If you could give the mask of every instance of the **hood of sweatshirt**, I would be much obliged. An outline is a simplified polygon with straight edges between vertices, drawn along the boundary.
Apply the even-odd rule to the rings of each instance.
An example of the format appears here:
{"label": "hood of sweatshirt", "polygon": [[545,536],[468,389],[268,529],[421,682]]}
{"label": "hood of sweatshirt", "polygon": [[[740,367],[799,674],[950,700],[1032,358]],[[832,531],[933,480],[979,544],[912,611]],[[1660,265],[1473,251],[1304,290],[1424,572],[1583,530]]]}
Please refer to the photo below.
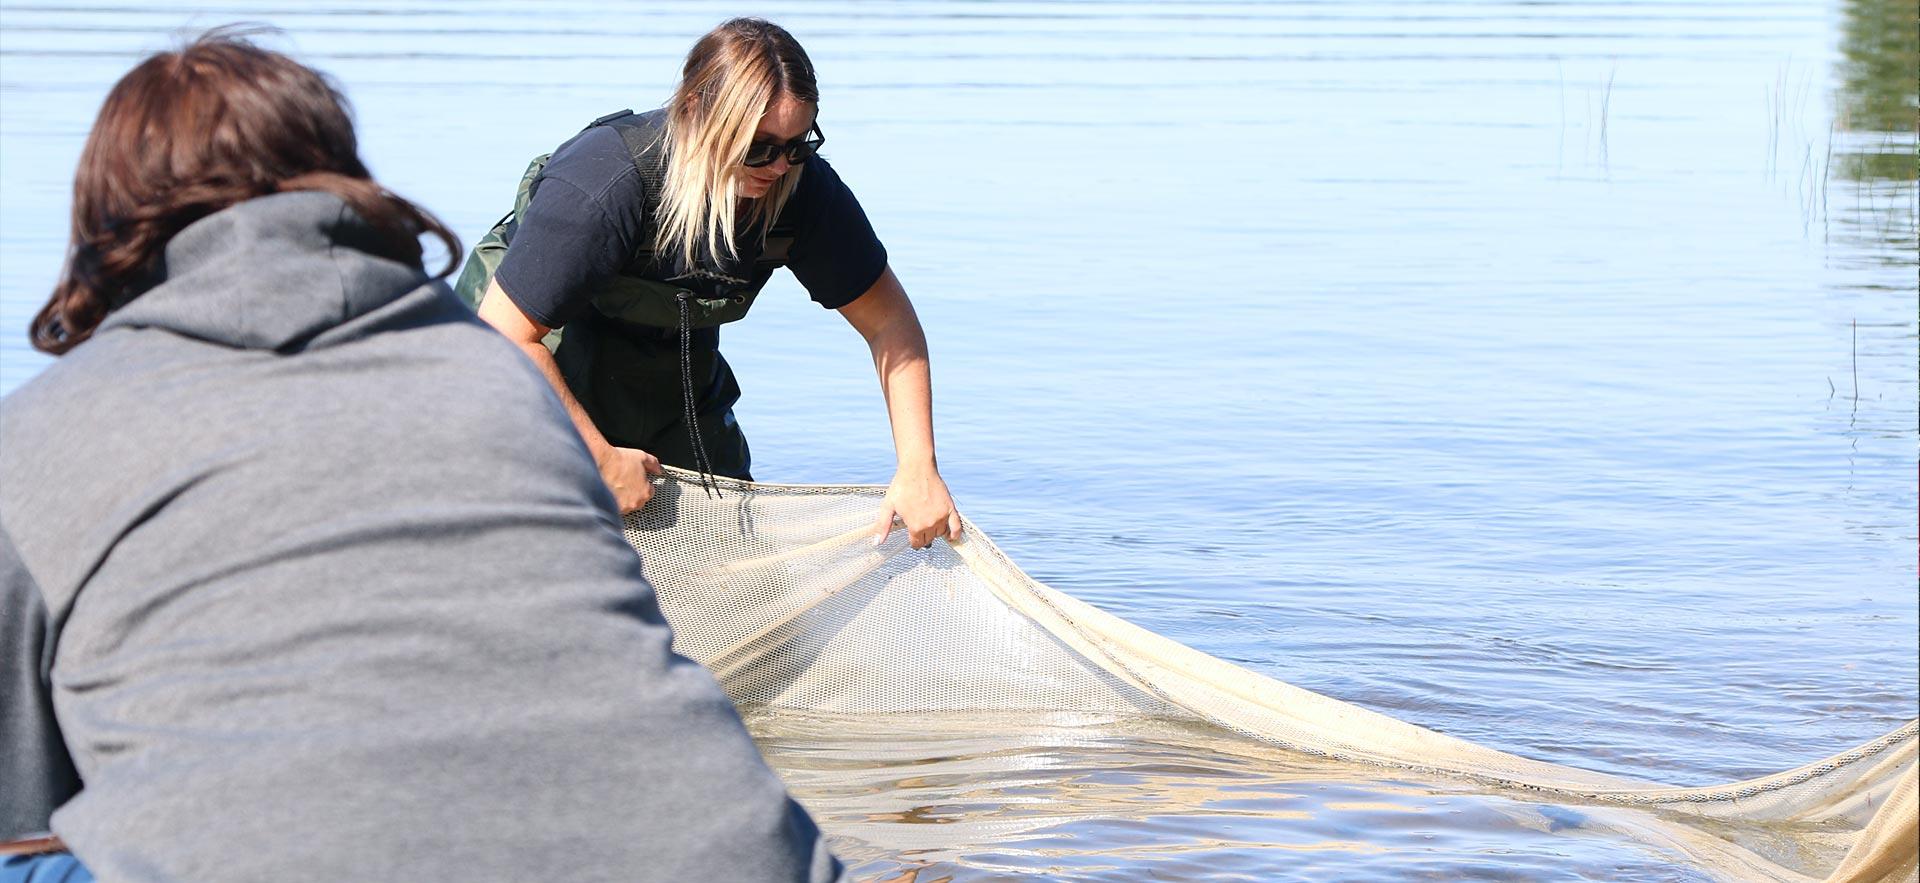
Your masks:
{"label": "hood of sweatshirt", "polygon": [[377,240],[373,228],[335,194],[307,191],[268,195],[234,205],[189,225],[170,240],[165,249],[163,281],[109,315],[98,331],[126,328],[157,329],[237,348],[289,351],[325,345],[360,336],[353,333],[325,334],[388,305],[430,281],[422,271],[363,250]]}

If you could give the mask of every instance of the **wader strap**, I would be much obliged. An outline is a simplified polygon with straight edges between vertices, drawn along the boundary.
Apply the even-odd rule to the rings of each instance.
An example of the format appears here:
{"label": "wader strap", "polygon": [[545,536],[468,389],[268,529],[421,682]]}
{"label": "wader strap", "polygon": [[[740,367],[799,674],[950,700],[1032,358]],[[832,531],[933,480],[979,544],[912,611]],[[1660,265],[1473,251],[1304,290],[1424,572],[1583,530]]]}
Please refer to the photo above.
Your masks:
{"label": "wader strap", "polygon": [[679,308],[679,346],[683,407],[683,419],[687,426],[692,450],[703,490],[711,496],[721,496],[698,424],[692,377],[690,346],[691,321],[690,310],[691,292],[680,291],[675,298]]}
{"label": "wader strap", "polygon": [[586,127],[583,130],[608,123],[614,120],[635,114],[631,109],[623,109],[600,117],[596,119]]}
{"label": "wader strap", "polygon": [[621,139],[640,178],[643,188],[645,218],[654,219],[658,217],[666,179],[665,151],[660,148],[665,135],[663,127],[643,125],[630,109],[616,112],[597,119],[586,128],[605,125],[615,130]]}

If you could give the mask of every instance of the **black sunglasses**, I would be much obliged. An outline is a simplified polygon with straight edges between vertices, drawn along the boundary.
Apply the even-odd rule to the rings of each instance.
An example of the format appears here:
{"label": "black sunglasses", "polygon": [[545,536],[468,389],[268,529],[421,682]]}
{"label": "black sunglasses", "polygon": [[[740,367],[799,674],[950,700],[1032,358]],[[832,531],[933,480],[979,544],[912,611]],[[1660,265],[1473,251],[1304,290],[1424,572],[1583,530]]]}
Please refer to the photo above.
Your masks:
{"label": "black sunglasses", "polygon": [[756,141],[751,144],[744,157],[743,164],[748,167],[763,167],[769,165],[783,154],[791,165],[803,165],[814,155],[824,143],[824,136],[816,122],[802,136],[786,142],[770,142]]}

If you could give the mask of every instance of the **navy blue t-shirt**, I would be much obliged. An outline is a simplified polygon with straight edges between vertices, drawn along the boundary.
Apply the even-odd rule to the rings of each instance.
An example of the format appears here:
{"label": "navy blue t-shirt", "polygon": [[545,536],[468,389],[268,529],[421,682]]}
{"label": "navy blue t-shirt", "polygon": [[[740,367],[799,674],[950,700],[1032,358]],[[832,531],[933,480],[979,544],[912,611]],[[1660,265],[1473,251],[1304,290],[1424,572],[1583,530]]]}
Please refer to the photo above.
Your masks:
{"label": "navy blue t-shirt", "polygon": [[[640,249],[651,246],[653,226],[646,214],[644,185],[621,136],[610,126],[593,126],[562,145],[551,158],[495,275],[500,285],[526,316],[547,327],[563,327],[589,305],[594,283],[633,267]],[[792,224],[796,236],[786,263],[814,300],[830,310],[846,306],[870,288],[886,268],[887,256],[857,200],[824,158],[816,156],[801,168],[799,182],[780,215],[781,225]],[[759,249],[758,235],[736,237],[736,245],[749,268]],[[667,278],[696,290],[710,287],[711,279]],[[768,271],[743,281],[754,289],[765,282]]]}

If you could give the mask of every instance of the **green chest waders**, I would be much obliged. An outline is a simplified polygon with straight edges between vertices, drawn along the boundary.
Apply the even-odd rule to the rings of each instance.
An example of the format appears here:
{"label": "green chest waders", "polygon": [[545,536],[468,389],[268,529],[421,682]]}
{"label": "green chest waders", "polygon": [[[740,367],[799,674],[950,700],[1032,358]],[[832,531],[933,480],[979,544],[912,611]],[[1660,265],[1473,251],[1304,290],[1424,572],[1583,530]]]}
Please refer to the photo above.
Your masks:
{"label": "green chest waders", "polygon": [[[731,370],[717,348],[717,326],[744,318],[758,294],[759,283],[717,296],[705,296],[685,287],[637,275],[621,274],[597,284],[591,295],[592,309],[544,338],[570,390],[611,445],[647,450],[668,465],[735,478],[750,478],[750,452],[731,409],[741,393]],[[535,157],[520,181],[512,211],[476,243],[454,287],[461,298],[476,309],[507,251],[519,218],[526,209],[550,155]],[[627,112],[600,119],[594,125],[614,123],[634,155],[651,201],[659,190],[657,150],[627,122],[638,118]],[[778,227],[769,233],[754,275],[759,282],[784,262],[793,237]]]}

